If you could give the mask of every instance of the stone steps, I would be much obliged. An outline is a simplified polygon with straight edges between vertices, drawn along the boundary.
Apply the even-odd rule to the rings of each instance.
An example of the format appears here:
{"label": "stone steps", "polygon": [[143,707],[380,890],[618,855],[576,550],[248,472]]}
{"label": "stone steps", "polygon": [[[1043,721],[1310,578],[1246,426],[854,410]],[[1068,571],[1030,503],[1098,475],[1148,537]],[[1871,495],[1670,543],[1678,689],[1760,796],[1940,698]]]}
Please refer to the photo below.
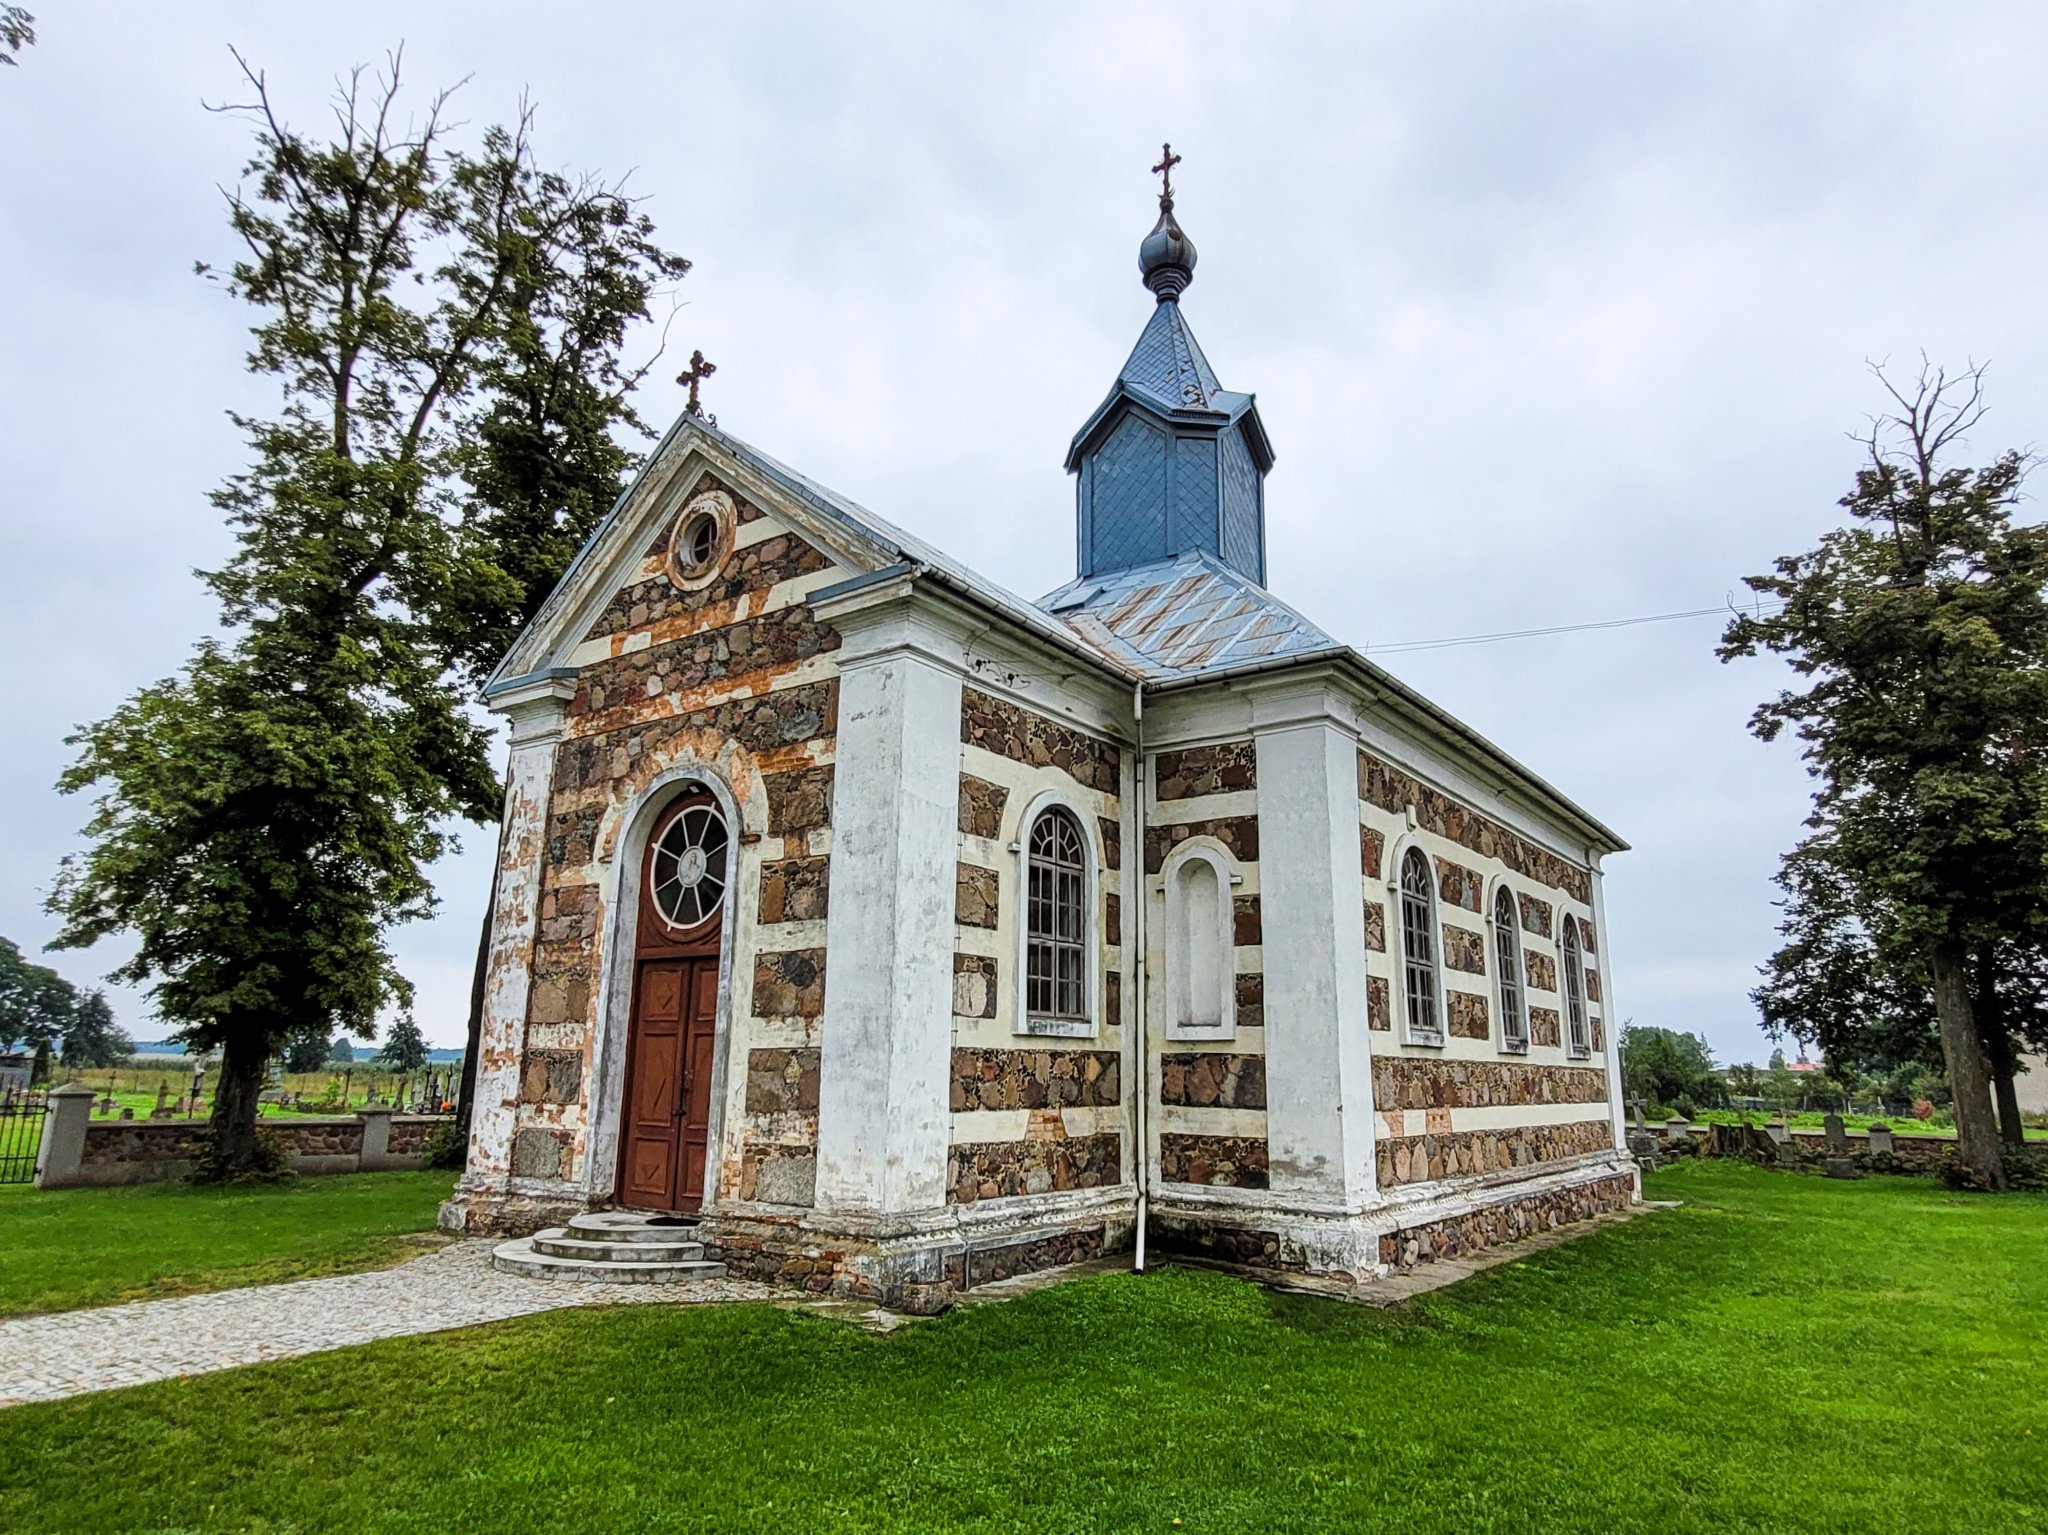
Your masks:
{"label": "stone steps", "polygon": [[565,1226],[545,1229],[531,1237],[502,1243],[493,1251],[492,1265],[501,1271],[537,1278],[607,1283],[671,1283],[724,1277],[724,1265],[707,1259],[694,1222],[654,1217],[636,1212],[602,1211],[575,1216]]}

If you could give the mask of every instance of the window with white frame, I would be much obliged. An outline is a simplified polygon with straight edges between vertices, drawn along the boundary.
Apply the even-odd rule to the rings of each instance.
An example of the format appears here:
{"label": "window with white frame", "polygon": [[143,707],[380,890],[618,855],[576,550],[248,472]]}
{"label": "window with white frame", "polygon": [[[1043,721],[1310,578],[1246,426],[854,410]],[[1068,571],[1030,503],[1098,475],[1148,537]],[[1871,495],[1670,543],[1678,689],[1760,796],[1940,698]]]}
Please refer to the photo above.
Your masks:
{"label": "window with white frame", "polygon": [[1049,1026],[1047,1032],[1088,1025],[1087,860],[1081,831],[1072,813],[1057,805],[1044,809],[1031,823],[1026,854],[1025,1006],[1028,1026]]}
{"label": "window with white frame", "polygon": [[1232,876],[1220,853],[1209,847],[1193,847],[1180,850],[1165,872],[1167,994],[1169,998],[1168,1037],[1173,1038],[1215,1038],[1227,1036],[1235,1029],[1235,986],[1231,888]]}
{"label": "window with white frame", "polygon": [[1502,1048],[1511,1051],[1527,1051],[1529,1040],[1523,989],[1523,965],[1516,897],[1504,882],[1497,887],[1493,912],[1493,927],[1498,999],[1502,1024]]}
{"label": "window with white frame", "polygon": [[1438,998],[1438,955],[1435,882],[1426,856],[1418,847],[1410,847],[1404,855],[1398,872],[1405,1003],[1408,1037],[1412,1042],[1441,1043],[1443,1037]]}
{"label": "window with white frame", "polygon": [[1575,1056],[1590,1055],[1581,946],[1577,921],[1569,915],[1563,915],[1560,943],[1562,977],[1567,1015],[1569,1053]]}

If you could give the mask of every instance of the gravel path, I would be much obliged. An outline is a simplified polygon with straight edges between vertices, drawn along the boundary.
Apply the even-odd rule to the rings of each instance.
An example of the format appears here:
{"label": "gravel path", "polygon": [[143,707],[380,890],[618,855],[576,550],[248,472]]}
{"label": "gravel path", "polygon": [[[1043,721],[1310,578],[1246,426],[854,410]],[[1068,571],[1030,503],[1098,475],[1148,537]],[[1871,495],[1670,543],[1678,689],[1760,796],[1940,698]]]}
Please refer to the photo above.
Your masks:
{"label": "gravel path", "polygon": [[669,1285],[609,1284],[539,1280],[499,1273],[489,1263],[493,1240],[461,1241],[393,1269],[0,1321],[0,1408],[283,1359],[394,1337],[440,1331],[569,1307],[629,1303],[697,1303],[788,1298],[786,1293],[758,1283],[733,1280],[693,1281]]}

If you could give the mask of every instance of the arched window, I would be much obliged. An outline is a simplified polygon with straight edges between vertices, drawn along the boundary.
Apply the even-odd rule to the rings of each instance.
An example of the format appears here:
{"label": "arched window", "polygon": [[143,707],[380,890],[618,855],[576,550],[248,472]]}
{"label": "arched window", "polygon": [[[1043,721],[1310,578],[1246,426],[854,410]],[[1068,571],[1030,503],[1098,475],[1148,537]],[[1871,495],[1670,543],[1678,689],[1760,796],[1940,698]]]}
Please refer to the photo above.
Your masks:
{"label": "arched window", "polygon": [[1524,1051],[1528,1046],[1527,1018],[1523,1003],[1522,957],[1516,899],[1510,888],[1504,883],[1497,888],[1493,913],[1493,926],[1498,998],[1502,1023],[1502,1045],[1505,1050]]}
{"label": "arched window", "polygon": [[1408,1037],[1415,1042],[1442,1043],[1442,1029],[1438,1011],[1438,949],[1436,935],[1435,884],[1426,855],[1417,847],[1409,847],[1400,866],[1399,897]]}
{"label": "arched window", "polygon": [[1577,920],[1566,914],[1562,919],[1560,946],[1567,1017],[1569,1053],[1575,1056],[1590,1055],[1581,950]]}
{"label": "arched window", "polygon": [[1081,831],[1072,813],[1057,805],[1041,811],[1031,824],[1027,853],[1026,926],[1026,1008],[1029,1020],[1071,1024],[1087,1022],[1087,862]]}

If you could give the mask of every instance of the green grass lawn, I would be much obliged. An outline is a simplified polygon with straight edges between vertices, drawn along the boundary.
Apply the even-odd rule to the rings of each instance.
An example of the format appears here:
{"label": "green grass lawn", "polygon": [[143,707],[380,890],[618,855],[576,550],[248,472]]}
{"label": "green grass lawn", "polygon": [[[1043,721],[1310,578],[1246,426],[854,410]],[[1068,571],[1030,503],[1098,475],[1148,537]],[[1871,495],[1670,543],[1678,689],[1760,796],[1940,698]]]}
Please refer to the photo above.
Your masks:
{"label": "green grass lawn", "polygon": [[[1899,1136],[1928,1136],[1954,1140],[1955,1131],[1952,1123],[1922,1122],[1910,1116],[1881,1117],[1865,1114],[1843,1115],[1844,1129],[1851,1133],[1865,1132],[1874,1124],[1885,1124]],[[1702,1124],[1734,1124],[1745,1122],[1759,1125],[1778,1120],[1780,1116],[1774,1112],[1711,1109],[1700,1111],[1695,1122]],[[1820,1132],[1825,1128],[1826,1114],[1821,1111],[1793,1112],[1785,1121],[1792,1130]],[[2023,1118],[2022,1133],[2024,1140],[2048,1142],[2048,1127],[2026,1124]]]}
{"label": "green grass lawn", "polygon": [[1392,1312],[1273,1293],[1220,1275],[1170,1270],[1087,1279],[878,1337],[812,1315],[760,1306],[570,1312],[0,1414],[0,1529],[71,1531],[802,1531],[839,1530],[1590,1532],[1980,1535],[2048,1529],[2048,1200],[1955,1195],[1924,1179],[1836,1182],[1706,1162],[1656,1174],[1649,1193],[1686,1206],[1598,1232]]}
{"label": "green grass lawn", "polygon": [[453,1189],[453,1172],[388,1172],[305,1178],[277,1187],[203,1189],[176,1182],[123,1187],[42,1191],[20,1186],[0,1186],[0,1315],[61,1310],[380,1267],[401,1255],[403,1235],[433,1229],[436,1205]]}

